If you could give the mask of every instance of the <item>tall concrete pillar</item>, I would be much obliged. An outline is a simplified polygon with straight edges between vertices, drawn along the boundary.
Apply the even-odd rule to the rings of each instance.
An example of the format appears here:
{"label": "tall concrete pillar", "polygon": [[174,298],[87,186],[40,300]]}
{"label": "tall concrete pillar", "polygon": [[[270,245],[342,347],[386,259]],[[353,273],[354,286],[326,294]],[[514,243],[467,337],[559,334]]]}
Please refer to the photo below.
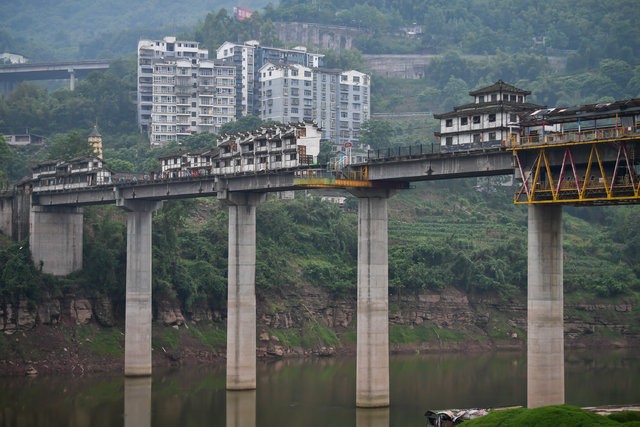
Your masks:
{"label": "tall concrete pillar", "polygon": [[244,192],[240,193],[226,193],[222,199],[227,205],[229,214],[228,271],[228,307],[227,330],[227,390],[250,390],[256,388],[256,305],[255,282],[256,250],[256,206],[266,198],[265,194]]}
{"label": "tall concrete pillar", "polygon": [[68,207],[32,206],[30,212],[29,242],[33,260],[36,266],[42,266],[43,272],[59,276],[67,275],[82,268],[83,234],[83,212],[82,208]]}
{"label": "tall concrete pillar", "polygon": [[6,197],[0,196],[0,231],[7,236],[12,237],[13,225],[13,197]]}
{"label": "tall concrete pillar", "polygon": [[75,89],[75,84],[76,78],[75,71],[73,68],[69,68],[68,70],[69,74],[69,89],[70,91],[74,91]]}
{"label": "tall concrete pillar", "polygon": [[531,408],[549,405],[561,404],[565,403],[564,386],[564,346],[563,323],[563,258],[562,207],[558,205],[530,205],[528,212],[528,331],[527,354],[527,406]]}
{"label": "tall concrete pillar", "polygon": [[161,206],[161,202],[133,200],[119,200],[116,204],[127,211],[127,256],[126,281],[125,334],[125,363],[124,372],[126,376],[141,376],[152,375],[151,347],[152,297],[151,287],[152,279],[152,213]]}
{"label": "tall concrete pillar", "polygon": [[134,378],[125,378],[124,383],[124,427],[151,427],[152,389],[152,377],[136,377]]}
{"label": "tall concrete pillar", "polygon": [[358,237],[357,325],[356,407],[385,407],[390,405],[389,374],[388,300],[388,216],[387,211],[388,199],[394,192],[379,190],[360,190],[351,192],[359,198]]}

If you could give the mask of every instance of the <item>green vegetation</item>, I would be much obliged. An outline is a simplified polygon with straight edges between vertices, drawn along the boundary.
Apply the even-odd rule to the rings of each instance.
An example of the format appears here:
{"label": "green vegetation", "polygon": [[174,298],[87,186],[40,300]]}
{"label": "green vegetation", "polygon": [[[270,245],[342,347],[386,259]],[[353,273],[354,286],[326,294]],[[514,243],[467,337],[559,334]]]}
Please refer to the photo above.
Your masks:
{"label": "green vegetation", "polygon": [[101,328],[94,325],[83,325],[76,330],[77,337],[81,344],[96,354],[100,355],[115,356],[121,356],[124,352],[124,335],[120,330],[113,328]]}
{"label": "green vegetation", "polygon": [[271,329],[270,334],[275,337],[283,346],[288,347],[317,348],[328,346],[336,346],[340,344],[340,340],[334,332],[316,322],[307,322],[301,330],[297,329]]}
{"label": "green vegetation", "polygon": [[425,323],[418,326],[396,325],[390,325],[389,330],[389,340],[390,344],[407,344],[428,343],[461,342],[471,338],[466,336],[463,332],[445,328],[440,328],[428,323]]}
{"label": "green vegetation", "polygon": [[204,345],[210,349],[214,349],[224,347],[226,344],[226,331],[222,328],[215,326],[206,326],[201,328],[194,326],[189,326],[189,332]]}
{"label": "green vegetation", "polygon": [[577,407],[569,405],[559,405],[555,406],[549,406],[532,409],[522,408],[510,409],[502,411],[492,411],[488,415],[472,420],[463,422],[463,425],[471,427],[486,427],[501,426],[505,427],[516,426],[520,427],[537,426],[562,426],[566,427],[581,426],[618,426],[623,423],[626,426],[639,426],[640,422],[637,413],[626,414],[622,416],[616,416],[606,417],[589,412]]}

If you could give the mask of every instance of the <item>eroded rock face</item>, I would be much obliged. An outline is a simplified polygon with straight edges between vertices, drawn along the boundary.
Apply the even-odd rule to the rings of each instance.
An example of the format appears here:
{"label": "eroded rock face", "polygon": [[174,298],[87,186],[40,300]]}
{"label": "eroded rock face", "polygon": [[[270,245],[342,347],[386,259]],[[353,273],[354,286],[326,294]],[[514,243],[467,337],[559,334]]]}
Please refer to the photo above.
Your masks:
{"label": "eroded rock face", "polygon": [[76,324],[81,325],[87,324],[93,318],[92,306],[89,300],[85,298],[73,298],[70,303],[70,315],[76,322]]}
{"label": "eroded rock face", "polygon": [[59,299],[48,298],[41,303],[37,308],[38,318],[39,323],[45,325],[53,325],[57,324],[60,320],[61,314],[61,304]]}
{"label": "eroded rock face", "polygon": [[25,299],[21,299],[19,302],[16,321],[17,328],[21,330],[26,330],[35,327],[36,323],[37,313],[35,307],[31,304]]}
{"label": "eroded rock face", "polygon": [[94,311],[96,322],[102,326],[108,327],[116,326],[116,321],[114,316],[112,303],[110,298],[106,297],[97,297],[94,302]]}
{"label": "eroded rock face", "polygon": [[180,326],[185,324],[185,319],[181,309],[176,301],[163,300],[158,302],[157,309],[156,320],[166,326]]}

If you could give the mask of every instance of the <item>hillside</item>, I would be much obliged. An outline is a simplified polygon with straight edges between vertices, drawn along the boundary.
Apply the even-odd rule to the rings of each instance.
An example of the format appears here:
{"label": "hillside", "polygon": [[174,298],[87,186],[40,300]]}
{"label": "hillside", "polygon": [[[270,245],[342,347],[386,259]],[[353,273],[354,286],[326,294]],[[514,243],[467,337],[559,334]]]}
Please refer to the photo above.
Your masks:
{"label": "hillside", "polygon": [[255,10],[267,4],[266,0],[246,0],[239,2],[228,0],[188,0],[179,2],[166,0],[141,0],[133,2],[124,0],[68,0],[61,2],[34,0],[0,2],[0,14],[3,18],[0,24],[0,52],[10,52],[24,55],[34,61],[72,59],[76,58],[89,59],[100,57],[117,58],[135,50],[139,38],[159,38],[167,34],[186,33],[209,12],[224,8],[231,11],[235,5]]}
{"label": "hillside", "polygon": [[[80,80],[74,93],[62,88],[51,92],[32,84],[21,85],[13,94],[0,96],[0,132],[21,132],[27,128],[50,139],[49,146],[0,151],[0,166],[14,182],[26,174],[29,164],[72,151],[97,120],[104,138],[106,162],[117,171],[148,171],[157,166],[157,157],[178,146],[152,151],[144,135],[137,134],[132,94],[137,79],[134,55],[137,39],[176,33],[214,48],[222,40],[273,37],[272,21],[311,21],[357,27],[365,34],[351,51],[327,52],[327,66],[361,67],[361,53],[416,52],[438,53],[421,79],[403,80],[372,76],[372,112],[443,111],[468,101],[468,91],[500,79],[532,91],[531,101],[549,105],[574,105],[640,96],[640,58],[637,20],[640,10],[634,1],[599,1],[541,3],[522,9],[521,2],[502,0],[490,4],[483,0],[386,2],[284,1],[278,6],[269,6],[254,20],[237,23],[215,5],[196,0],[180,3],[146,0],[134,3],[72,0],[56,3],[34,1],[1,3],[0,49],[24,54],[35,60],[123,56],[109,71]],[[525,341],[526,237],[526,209],[511,204],[513,189],[500,180],[465,180],[418,184],[390,200],[389,242],[390,332],[394,351],[420,350],[521,348]],[[353,349],[357,249],[355,199],[348,199],[345,210],[299,192],[295,201],[273,199],[258,208],[257,280],[260,355],[348,352]],[[68,360],[61,371],[94,354],[96,366],[103,366],[121,355],[124,298],[125,226],[122,213],[113,207],[86,209],[84,271],[63,279],[45,276],[31,262],[23,242],[0,241],[0,370],[15,362],[21,370],[29,360]],[[220,358],[225,336],[227,214],[215,200],[170,202],[154,218],[154,302],[156,357],[166,363]],[[571,345],[637,345],[640,332],[639,214],[637,206],[565,208],[565,318]],[[406,119],[397,121],[374,120],[363,124],[363,140],[375,148],[434,142],[433,132],[439,124],[432,119]],[[183,142],[183,147],[204,147],[213,137],[199,135]],[[414,22],[423,28],[419,36],[409,39],[399,29]],[[548,55],[561,55],[568,64],[562,71],[548,64]],[[73,357],[46,345],[68,343]],[[260,8],[258,1],[240,6]],[[240,129],[252,121],[233,123]],[[236,4],[214,4],[230,8]]]}

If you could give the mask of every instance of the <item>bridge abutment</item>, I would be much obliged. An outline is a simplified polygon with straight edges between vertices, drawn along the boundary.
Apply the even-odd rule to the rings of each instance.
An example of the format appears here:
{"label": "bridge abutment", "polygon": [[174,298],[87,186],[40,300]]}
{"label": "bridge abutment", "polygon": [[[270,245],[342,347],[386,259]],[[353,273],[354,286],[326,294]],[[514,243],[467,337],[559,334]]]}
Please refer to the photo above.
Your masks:
{"label": "bridge abutment", "polygon": [[564,384],[564,345],[563,322],[563,258],[562,205],[529,205],[528,212],[528,329],[527,352],[527,407],[532,408],[541,406],[561,404],[565,403]]}
{"label": "bridge abutment", "polygon": [[227,326],[227,361],[226,382],[228,390],[250,390],[256,388],[256,304],[255,281],[256,253],[256,207],[266,199],[266,194],[245,192],[233,193],[223,192],[224,198],[220,197],[228,207],[229,218],[228,231],[228,303]]}
{"label": "bridge abutment", "polygon": [[117,205],[127,211],[127,256],[126,281],[125,334],[125,361],[124,372],[126,376],[147,376],[152,374],[151,344],[152,298],[151,284],[152,280],[152,213],[162,206],[162,202],[133,200],[118,200]]}
{"label": "bridge abutment", "polygon": [[33,260],[36,266],[40,265],[43,272],[59,276],[67,275],[82,268],[83,236],[83,208],[72,207],[32,206],[30,212],[30,222],[29,243]]}
{"label": "bridge abutment", "polygon": [[358,227],[358,271],[357,294],[357,345],[356,378],[356,407],[386,407],[390,405],[389,371],[388,299],[388,200],[395,191],[381,190],[353,190],[352,194],[358,197],[359,204]]}

